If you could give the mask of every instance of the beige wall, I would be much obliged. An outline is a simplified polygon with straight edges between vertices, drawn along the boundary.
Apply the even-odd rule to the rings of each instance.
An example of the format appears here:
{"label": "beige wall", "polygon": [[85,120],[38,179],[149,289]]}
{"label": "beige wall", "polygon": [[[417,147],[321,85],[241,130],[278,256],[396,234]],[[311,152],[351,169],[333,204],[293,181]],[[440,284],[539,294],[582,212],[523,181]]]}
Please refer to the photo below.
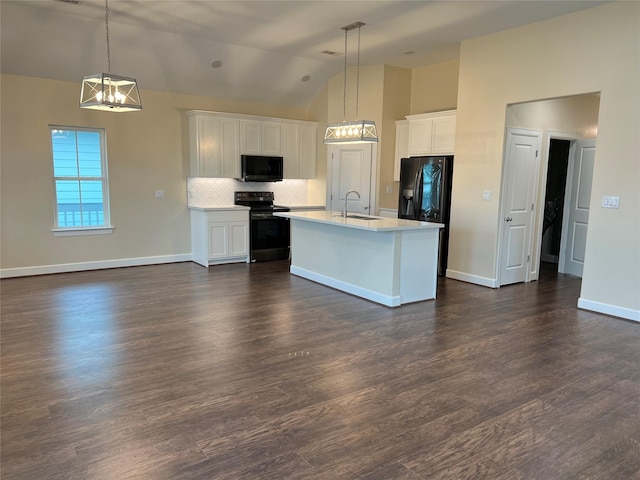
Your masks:
{"label": "beige wall", "polygon": [[410,114],[416,114],[456,109],[458,91],[459,59],[449,61],[413,69],[412,72],[412,86],[411,93]]}
{"label": "beige wall", "polygon": [[[380,161],[378,167],[378,207],[396,209],[398,204],[398,182],[394,182],[395,138],[395,121],[404,118],[409,109],[411,94],[412,71],[404,68],[385,66],[384,73],[384,92],[382,128],[384,134],[379,143]],[[390,188],[391,192],[386,191]]]}
{"label": "beige wall", "polygon": [[328,84],[326,84],[313,101],[309,108],[309,117],[318,123],[316,150],[316,178],[312,180],[307,180],[307,202],[311,205],[326,205],[327,158],[327,149],[323,142],[325,132],[328,121]]}
{"label": "beige wall", "polygon": [[[0,264],[2,269],[133,258],[190,254],[190,225],[186,195],[186,180],[188,173],[187,123],[184,112],[193,109],[224,111],[307,120],[307,110],[150,91],[141,91],[144,110],[140,112],[118,113],[83,110],[78,107],[80,84],[8,75],[2,75],[1,92],[2,99],[0,228],[1,232]],[[116,228],[111,235],[65,237],[53,237],[51,230],[53,226],[54,196],[48,124],[106,128],[112,225]],[[157,189],[164,189],[164,199],[156,200],[153,193]]]}
{"label": "beige wall", "polygon": [[[538,174],[537,197],[536,204],[542,207],[545,198],[546,188],[546,179],[548,159],[549,131],[573,135],[580,138],[591,138],[596,136],[597,128],[600,96],[592,94],[586,94],[556,99],[518,104],[509,106],[506,113],[506,126],[513,128],[523,128],[539,130],[542,132],[542,146],[540,158],[540,168]],[[537,208],[536,212],[535,225],[533,230],[532,263],[532,277],[537,279],[540,253],[540,245],[544,208]]]}
{"label": "beige wall", "polygon": [[[640,2],[616,2],[512,30],[463,42],[461,49],[457,123],[449,268],[474,278],[496,281],[498,273],[497,247],[500,224],[500,198],[507,105],[517,103],[601,91],[595,166],[581,303],[590,307],[615,308],[636,315],[640,312],[640,159],[638,136],[640,129],[640,28]],[[620,195],[620,208],[616,210],[600,208],[602,195]],[[493,190],[493,202],[482,201],[482,190]]]}

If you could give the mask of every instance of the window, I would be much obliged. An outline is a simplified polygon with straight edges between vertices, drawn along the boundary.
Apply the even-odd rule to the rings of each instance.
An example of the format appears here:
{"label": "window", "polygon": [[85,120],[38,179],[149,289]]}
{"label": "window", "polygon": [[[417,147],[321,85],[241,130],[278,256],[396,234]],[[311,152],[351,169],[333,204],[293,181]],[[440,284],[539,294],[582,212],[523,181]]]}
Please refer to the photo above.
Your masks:
{"label": "window", "polygon": [[97,233],[110,233],[107,172],[104,129],[73,128],[50,126],[51,135],[55,193],[55,227],[58,231],[67,230],[82,230],[109,229],[109,232],[93,232]]}

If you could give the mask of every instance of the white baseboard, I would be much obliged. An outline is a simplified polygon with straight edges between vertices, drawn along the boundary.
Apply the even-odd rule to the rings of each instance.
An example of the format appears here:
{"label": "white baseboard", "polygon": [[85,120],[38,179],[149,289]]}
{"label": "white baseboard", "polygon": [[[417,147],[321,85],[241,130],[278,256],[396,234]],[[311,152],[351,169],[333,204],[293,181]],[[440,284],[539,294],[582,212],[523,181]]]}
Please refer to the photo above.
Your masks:
{"label": "white baseboard", "polygon": [[115,268],[137,266],[158,264],[183,262],[192,260],[192,254],[186,254],[159,256],[130,258],[98,261],[48,265],[27,267],[12,268],[0,269],[0,278],[6,278],[28,276],[71,272]]}
{"label": "white baseboard", "polygon": [[640,311],[594,301],[593,301],[580,297],[578,301],[578,308],[614,316],[638,322],[640,322]]}
{"label": "white baseboard", "polygon": [[479,285],[492,288],[498,288],[499,286],[497,282],[497,279],[493,279],[470,274],[449,269],[446,269],[446,277],[456,280],[462,281]]}
{"label": "white baseboard", "polygon": [[322,284],[353,295],[358,296],[389,307],[396,307],[401,305],[401,296],[388,296],[348,283],[298,267],[291,265],[290,270],[291,274]]}

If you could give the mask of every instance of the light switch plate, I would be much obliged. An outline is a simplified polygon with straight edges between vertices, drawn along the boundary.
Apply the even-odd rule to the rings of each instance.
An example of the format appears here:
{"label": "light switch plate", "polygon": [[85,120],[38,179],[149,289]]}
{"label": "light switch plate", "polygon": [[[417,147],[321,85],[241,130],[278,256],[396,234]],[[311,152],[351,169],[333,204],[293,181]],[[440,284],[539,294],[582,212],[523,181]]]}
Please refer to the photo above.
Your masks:
{"label": "light switch plate", "polygon": [[162,190],[155,190],[155,198],[158,199],[163,199],[164,197],[164,191]]}
{"label": "light switch plate", "polygon": [[619,207],[619,202],[620,198],[617,196],[603,196],[602,201],[602,208],[607,208],[618,209]]}
{"label": "light switch plate", "polygon": [[483,193],[483,200],[487,200],[485,201],[491,200],[492,196],[492,192],[489,190],[484,190]]}

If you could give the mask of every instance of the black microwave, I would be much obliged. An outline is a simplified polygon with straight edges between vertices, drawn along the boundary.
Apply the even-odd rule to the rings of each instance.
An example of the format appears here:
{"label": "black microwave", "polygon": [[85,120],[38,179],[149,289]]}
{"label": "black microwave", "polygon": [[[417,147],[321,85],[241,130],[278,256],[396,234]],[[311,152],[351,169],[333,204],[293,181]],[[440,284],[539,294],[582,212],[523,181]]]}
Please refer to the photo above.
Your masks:
{"label": "black microwave", "polygon": [[241,155],[241,177],[239,180],[246,182],[274,182],[283,180],[283,157],[250,155]]}

